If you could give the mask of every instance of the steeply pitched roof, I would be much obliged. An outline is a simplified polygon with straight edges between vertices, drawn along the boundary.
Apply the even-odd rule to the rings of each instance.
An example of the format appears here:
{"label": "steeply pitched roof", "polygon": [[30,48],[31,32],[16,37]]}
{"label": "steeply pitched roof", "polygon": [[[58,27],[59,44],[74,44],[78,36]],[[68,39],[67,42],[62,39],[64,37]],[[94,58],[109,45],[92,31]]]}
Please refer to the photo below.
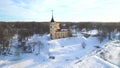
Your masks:
{"label": "steeply pitched roof", "polygon": [[52,17],[51,22],[54,22],[53,11],[52,9]]}
{"label": "steeply pitched roof", "polygon": [[52,15],[51,23],[52,22],[54,22],[54,19]]}

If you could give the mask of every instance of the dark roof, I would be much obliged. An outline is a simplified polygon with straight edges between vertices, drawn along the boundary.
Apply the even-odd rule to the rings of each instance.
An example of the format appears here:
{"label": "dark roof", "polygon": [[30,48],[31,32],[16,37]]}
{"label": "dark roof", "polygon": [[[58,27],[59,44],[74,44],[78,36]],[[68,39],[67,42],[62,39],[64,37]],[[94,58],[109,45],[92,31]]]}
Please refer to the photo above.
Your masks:
{"label": "dark roof", "polygon": [[52,22],[54,22],[54,19],[52,15],[51,23]]}
{"label": "dark roof", "polygon": [[51,22],[54,22],[53,11],[52,9],[52,17]]}

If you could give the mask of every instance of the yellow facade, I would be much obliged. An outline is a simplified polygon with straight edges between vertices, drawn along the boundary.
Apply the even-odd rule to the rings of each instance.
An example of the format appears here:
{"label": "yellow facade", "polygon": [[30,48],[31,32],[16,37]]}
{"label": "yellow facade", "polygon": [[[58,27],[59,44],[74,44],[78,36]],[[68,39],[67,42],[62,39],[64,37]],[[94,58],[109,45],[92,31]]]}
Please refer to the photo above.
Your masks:
{"label": "yellow facade", "polygon": [[56,26],[56,30],[60,29],[60,25],[61,24],[57,23],[54,25]]}
{"label": "yellow facade", "polygon": [[68,31],[57,31],[58,29],[62,29],[60,27],[60,23],[52,22],[50,24],[50,35],[51,39],[57,39],[61,38],[70,37],[71,35],[71,29],[68,29]]}

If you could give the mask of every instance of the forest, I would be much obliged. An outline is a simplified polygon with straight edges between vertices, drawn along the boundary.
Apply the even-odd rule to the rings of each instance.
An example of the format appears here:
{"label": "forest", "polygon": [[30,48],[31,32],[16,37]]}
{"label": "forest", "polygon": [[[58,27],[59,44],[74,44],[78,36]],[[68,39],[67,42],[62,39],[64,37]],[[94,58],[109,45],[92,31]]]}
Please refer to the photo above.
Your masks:
{"label": "forest", "polygon": [[[10,39],[12,39],[15,34],[19,35],[19,39],[18,37],[20,43],[24,43],[23,42],[27,36],[28,37],[29,37],[33,35],[34,34],[38,34],[42,35],[45,34],[49,34],[49,26],[50,22],[0,22],[0,53],[3,53],[3,55],[7,53],[3,51],[7,51],[6,50],[8,47],[9,49]],[[115,32],[118,32],[119,34],[120,30],[120,23],[116,23],[112,22],[113,23],[109,22],[111,23],[106,22],[108,23],[95,22],[97,23],[93,22],[60,22],[62,27],[62,24],[66,24],[66,28],[67,27],[71,26],[73,30],[74,29],[77,31],[75,32],[79,32],[83,30],[81,29],[86,29],[86,31],[92,30],[93,29],[97,29],[99,32],[98,38],[100,41],[101,43],[107,36],[111,41],[115,35]],[[23,44],[21,44],[22,47]],[[120,37],[119,38],[120,40]]]}

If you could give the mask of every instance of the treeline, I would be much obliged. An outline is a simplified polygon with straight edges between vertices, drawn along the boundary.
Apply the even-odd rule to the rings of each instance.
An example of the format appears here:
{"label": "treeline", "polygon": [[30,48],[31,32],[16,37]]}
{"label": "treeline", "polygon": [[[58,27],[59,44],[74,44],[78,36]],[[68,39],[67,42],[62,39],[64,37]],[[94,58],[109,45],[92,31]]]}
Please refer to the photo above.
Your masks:
{"label": "treeline", "polygon": [[118,29],[116,30],[120,31],[120,22],[61,22],[59,23],[66,24],[68,28],[70,26],[76,26],[74,27],[78,29],[79,30],[83,30],[81,29],[86,28],[86,30],[97,29],[102,30],[113,31],[114,29]]}
{"label": "treeline", "polygon": [[[116,39],[116,38],[120,40],[120,23],[112,23],[114,22],[110,23],[104,23],[96,22],[98,23],[88,22],[80,22],[82,23],[77,23],[76,25],[76,29],[79,31],[83,30],[81,29],[86,29],[88,31],[93,29],[97,29],[99,31],[98,38],[100,42],[101,43],[104,39],[108,38],[110,40]],[[117,32],[119,35],[116,37]]]}
{"label": "treeline", "polygon": [[77,28],[81,29],[86,28],[88,30],[94,29],[94,28],[99,29],[103,30],[102,29],[106,30],[110,30],[111,31],[115,29],[117,29],[119,32],[120,30],[119,26],[120,28],[120,23],[113,23],[115,22],[111,23],[107,23],[95,22],[97,23],[93,22],[95,23],[91,22],[83,22],[79,23],[76,23],[77,27]]}

